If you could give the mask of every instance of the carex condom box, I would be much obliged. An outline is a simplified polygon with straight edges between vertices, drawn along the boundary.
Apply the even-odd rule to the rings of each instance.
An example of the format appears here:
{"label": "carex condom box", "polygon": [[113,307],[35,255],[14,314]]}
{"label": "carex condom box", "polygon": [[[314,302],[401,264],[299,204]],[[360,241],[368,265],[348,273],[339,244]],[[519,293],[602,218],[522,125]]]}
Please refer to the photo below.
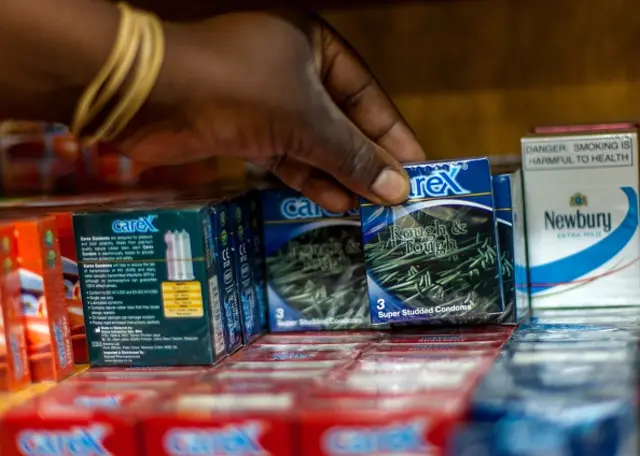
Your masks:
{"label": "carex condom box", "polygon": [[290,391],[259,393],[233,393],[217,392],[213,387],[211,393],[201,389],[186,390],[166,399],[147,416],[143,425],[144,443],[147,453],[159,456],[209,455],[232,455],[297,456],[302,455],[295,412],[298,406],[295,394]]}
{"label": "carex condom box", "polygon": [[496,241],[496,225],[489,160],[485,158],[404,165],[411,181],[409,198],[401,205],[386,207],[363,200],[360,208],[372,323],[379,324],[420,321],[427,323],[484,323],[497,321],[502,313],[500,278],[498,265],[499,251]]}
{"label": "carex condom box", "polygon": [[4,456],[79,455],[94,456],[105,455],[143,456],[139,429],[142,412],[149,409],[153,402],[157,402],[161,393],[150,389],[134,388],[96,388],[92,385],[71,382],[45,392],[9,410],[1,419],[0,432],[2,436],[3,450]]}
{"label": "carex condom box", "polygon": [[211,365],[226,356],[224,312],[221,303],[222,280],[211,204],[200,202],[135,205],[76,212],[73,216],[84,310],[91,364],[95,366],[137,366]]}
{"label": "carex condom box", "polygon": [[249,214],[246,194],[239,194],[228,200],[231,240],[234,256],[235,273],[239,298],[244,343],[248,344],[261,334],[260,312],[256,286],[253,258],[253,241],[249,228]]}
{"label": "carex condom box", "polygon": [[519,170],[509,174],[493,175],[492,180],[494,201],[497,224],[500,259],[499,263],[501,279],[504,314],[500,320],[505,323],[517,323],[523,321],[528,317],[530,312],[529,305],[526,251],[526,239],[525,234],[521,174]]}
{"label": "carex condom box", "polygon": [[310,330],[331,330],[365,328],[370,326],[370,322],[359,220],[356,211],[345,213],[331,213],[294,190],[273,188],[261,191],[268,294],[269,320],[271,332]]}
{"label": "carex condom box", "polygon": [[455,395],[421,394],[402,396],[392,396],[378,395],[368,397],[343,395],[329,398],[311,393],[304,398],[301,410],[302,433],[305,455],[312,456],[363,455],[381,456],[393,454],[400,454],[408,456],[445,456],[446,446],[452,432],[465,417],[465,405],[463,400]]}
{"label": "carex condom box", "polygon": [[640,302],[640,236],[638,230],[638,127],[634,124],[615,124],[539,127],[521,140],[532,312],[534,318],[542,310],[578,308],[586,314],[599,309],[614,307],[637,307]]}
{"label": "carex condom box", "polygon": [[67,310],[64,301],[64,287],[62,281],[62,265],[55,218],[50,216],[15,219],[12,223],[15,227],[22,307],[27,337],[27,347],[31,373],[33,381],[60,381],[73,373],[75,368]]}
{"label": "carex condom box", "polygon": [[12,392],[25,388],[31,381],[30,367],[28,358],[22,305],[20,297],[20,284],[17,269],[17,250],[14,226],[9,223],[0,224],[0,392]]}

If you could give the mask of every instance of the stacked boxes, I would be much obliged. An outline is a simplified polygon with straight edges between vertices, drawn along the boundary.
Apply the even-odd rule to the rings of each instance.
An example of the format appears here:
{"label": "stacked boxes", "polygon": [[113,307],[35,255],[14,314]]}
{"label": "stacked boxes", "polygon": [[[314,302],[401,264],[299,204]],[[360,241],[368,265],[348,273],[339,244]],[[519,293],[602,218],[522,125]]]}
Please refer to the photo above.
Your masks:
{"label": "stacked boxes", "polygon": [[250,218],[248,202],[246,193],[230,199],[229,204],[229,210],[233,249],[234,253],[235,272],[241,311],[244,343],[248,344],[261,334],[260,310],[258,301],[255,274],[255,264],[253,258],[254,241],[249,226]]}
{"label": "stacked boxes", "polygon": [[422,321],[428,323],[497,322],[503,311],[501,299],[500,276],[498,265],[499,251],[496,241],[496,224],[489,161],[485,158],[427,163],[404,166],[412,182],[408,200],[400,206],[385,207],[363,201],[361,205],[362,226],[372,323],[377,324]]}
{"label": "stacked boxes", "polygon": [[636,307],[640,301],[640,240],[638,232],[638,135],[636,126],[631,124],[546,128],[540,128],[533,134],[522,139],[523,172],[532,302],[532,310],[535,317],[542,311],[568,308],[597,309],[630,306]]}
{"label": "stacked boxes", "polygon": [[305,330],[348,329],[364,328],[370,325],[360,228],[357,211],[337,214],[325,210],[297,192],[287,189],[270,189],[262,191],[262,211],[263,217],[270,329],[275,332]]}
{"label": "stacked boxes", "polygon": [[25,320],[31,376],[34,381],[59,381],[70,375],[74,370],[74,364],[67,310],[64,301],[64,289],[62,281],[62,265],[55,218],[50,216],[19,219],[13,222],[15,229],[18,254],[18,260],[22,307]]}
{"label": "stacked boxes", "polygon": [[498,223],[498,236],[500,256],[500,269],[504,312],[501,321],[507,323],[519,323],[528,317],[530,312],[529,303],[526,250],[526,243],[522,194],[522,184],[520,170],[509,174],[494,175],[492,179],[495,210]]}
{"label": "stacked boxes", "polygon": [[499,359],[475,391],[471,409],[471,422],[457,437],[453,444],[452,454],[459,456],[482,454],[505,456],[544,454],[560,454],[568,456],[602,455],[623,456],[638,454],[637,411],[637,328],[627,327],[576,325],[536,325],[522,327],[515,332],[512,340],[503,350]]}
{"label": "stacked boxes", "polygon": [[102,366],[126,365],[137,366],[205,365],[215,363],[227,354],[228,331],[221,306],[222,281],[218,245],[220,234],[215,227],[211,204],[183,204],[112,209],[104,211],[74,213],[74,230],[76,239],[91,365]]}
{"label": "stacked boxes", "polygon": [[20,292],[20,284],[17,272],[17,247],[15,241],[14,225],[9,224],[0,225],[0,392],[11,392],[23,389],[31,383],[31,376],[25,334],[24,320]]}

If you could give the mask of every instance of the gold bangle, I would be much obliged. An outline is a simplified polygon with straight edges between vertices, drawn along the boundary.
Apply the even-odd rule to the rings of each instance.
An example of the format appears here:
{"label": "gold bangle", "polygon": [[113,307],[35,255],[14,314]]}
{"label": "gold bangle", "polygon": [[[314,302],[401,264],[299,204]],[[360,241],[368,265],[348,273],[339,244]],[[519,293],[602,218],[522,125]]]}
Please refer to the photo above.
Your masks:
{"label": "gold bangle", "polygon": [[[90,143],[102,140],[112,140],[123,130],[145,102],[155,85],[164,60],[164,35],[160,20],[154,15],[133,9],[124,4],[119,4],[121,19],[118,35],[109,59],[98,75],[84,92],[77,106],[72,129],[73,133],[80,137],[87,126],[98,114],[102,114],[104,120],[89,137],[82,140]],[[115,104],[107,113],[102,112],[108,103]]]}
{"label": "gold bangle", "polygon": [[137,35],[138,24],[135,20],[130,7],[125,4],[117,4],[121,14],[117,37],[111,53],[107,61],[96,77],[83,93],[77,106],[70,130],[74,135],[80,136],[82,132],[120,88],[135,59],[139,42]]}
{"label": "gold bangle", "polygon": [[112,140],[120,133],[139,110],[148,97],[154,87],[164,59],[164,37],[161,23],[156,16],[139,12],[137,17],[141,31],[141,40],[138,58],[139,62],[128,88],[94,137],[108,141]]}

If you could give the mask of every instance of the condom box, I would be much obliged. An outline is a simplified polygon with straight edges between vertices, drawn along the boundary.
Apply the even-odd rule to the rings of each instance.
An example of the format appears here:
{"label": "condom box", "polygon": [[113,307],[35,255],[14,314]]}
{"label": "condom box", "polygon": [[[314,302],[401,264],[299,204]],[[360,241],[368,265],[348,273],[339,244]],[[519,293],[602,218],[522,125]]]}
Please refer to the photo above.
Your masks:
{"label": "condom box", "polygon": [[334,332],[330,331],[314,332],[310,331],[306,332],[273,334],[266,334],[255,342],[255,345],[270,344],[334,344],[357,343],[370,343],[383,339],[383,333],[371,331],[354,332],[340,331]]}
{"label": "condom box", "polygon": [[263,244],[263,230],[261,204],[260,191],[253,189],[248,192],[246,196],[247,200],[247,215],[249,219],[248,226],[248,236],[251,241],[250,258],[252,262],[252,270],[254,282],[255,292],[259,314],[258,319],[259,323],[260,333],[266,332],[268,328],[267,313],[267,296],[266,279],[265,262]]}
{"label": "condom box", "polygon": [[60,381],[72,374],[75,369],[68,316],[64,300],[64,289],[62,281],[62,265],[55,218],[50,216],[14,219],[18,257],[18,275],[20,283],[22,309],[25,323],[30,369],[33,381]]}
{"label": "condom box", "polygon": [[500,278],[498,265],[499,251],[496,241],[496,225],[489,160],[485,158],[413,164],[404,166],[410,178],[410,193],[406,203],[392,207],[385,207],[362,200],[361,205],[362,227],[371,315],[374,324],[420,321],[426,323],[485,323],[497,321],[502,313]]}
{"label": "condom box", "polygon": [[294,190],[282,189],[269,189],[261,191],[262,201],[264,244],[266,263],[270,331],[274,332],[353,329],[370,327],[360,227],[357,211],[336,214],[325,210]]}
{"label": "condom box", "polygon": [[564,127],[541,127],[522,139],[522,158],[528,246],[531,301],[533,317],[543,310],[574,308],[596,310],[604,308],[630,306],[637,307],[640,302],[640,239],[638,231],[638,130],[635,124],[614,124]]}
{"label": "condom box", "polygon": [[82,384],[68,383],[35,397],[9,410],[2,418],[0,434],[2,435],[3,455],[8,456],[43,455],[105,455],[116,454],[126,456],[136,456],[144,454],[140,445],[139,428],[141,412],[149,408],[154,401],[158,401],[159,393],[151,390],[135,389],[94,389]]}
{"label": "condom box", "polygon": [[[504,314],[500,320],[505,323],[517,323],[526,319],[530,315],[526,267],[526,239],[524,229],[524,221],[520,171],[508,174],[493,175],[492,180],[495,210],[497,221],[500,258],[499,265],[500,269]],[[517,282],[520,286],[516,287]]]}
{"label": "condom box", "polygon": [[233,244],[232,223],[227,199],[220,199],[210,205],[214,245],[213,251],[218,270],[219,290],[225,324],[225,342],[227,354],[232,354],[243,346],[243,332],[240,297],[238,291]]}
{"label": "condom box", "polygon": [[220,225],[212,216],[212,206],[207,202],[130,205],[75,212],[73,219],[91,366],[126,366],[135,367],[212,365],[226,356],[226,335],[222,298],[225,280],[221,274],[216,226]]}
{"label": "condom box", "polygon": [[33,216],[44,213],[55,217],[60,249],[65,297],[65,302],[68,314],[75,364],[88,364],[88,352],[78,269],[72,216],[74,211],[112,204],[130,199],[141,201],[169,196],[169,192],[153,192],[131,191],[129,192],[105,193],[77,196],[54,196],[25,198],[16,202],[10,206],[12,214],[19,217],[24,214]]}
{"label": "condom box", "polygon": [[452,395],[427,395],[355,397],[346,395],[330,398],[321,395],[317,397],[312,395],[305,400],[301,413],[302,431],[302,438],[306,456],[328,456],[354,454],[381,455],[393,454],[445,456],[446,446],[452,432],[465,419],[464,402]]}
{"label": "condom box", "polygon": [[0,392],[12,392],[23,389],[31,383],[31,378],[22,306],[20,295],[20,284],[17,269],[17,246],[15,240],[15,229],[11,223],[0,224]]}
{"label": "condom box", "polygon": [[240,194],[230,199],[228,204],[229,210],[231,241],[234,255],[235,273],[241,311],[242,331],[244,344],[249,344],[261,334],[260,310],[257,295],[258,290],[256,286],[255,271],[252,248],[254,240],[251,236],[249,228],[250,219],[248,203],[246,194]]}
{"label": "condom box", "polygon": [[299,431],[293,415],[297,405],[296,396],[291,392],[245,393],[239,394],[215,392],[215,390],[208,393],[203,391],[183,392],[167,399],[146,418],[143,425],[144,445],[148,454],[163,456],[218,454],[296,456],[303,454],[298,439]]}

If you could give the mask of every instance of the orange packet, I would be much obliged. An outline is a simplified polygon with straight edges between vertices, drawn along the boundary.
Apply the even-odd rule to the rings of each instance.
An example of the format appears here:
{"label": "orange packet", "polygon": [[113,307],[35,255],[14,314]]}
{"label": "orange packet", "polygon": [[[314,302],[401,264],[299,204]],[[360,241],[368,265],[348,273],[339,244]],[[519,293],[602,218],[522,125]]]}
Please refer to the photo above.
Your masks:
{"label": "orange packet", "polygon": [[20,284],[17,269],[17,249],[13,224],[5,223],[0,225],[0,391],[7,392],[12,392],[23,389],[31,383],[31,377],[27,352],[24,322],[20,297]]}
{"label": "orange packet", "polygon": [[68,317],[64,299],[64,287],[62,281],[62,264],[55,216],[46,216],[21,219],[14,222],[18,249],[18,260],[22,305],[26,328],[29,360],[33,381],[60,381],[74,372],[74,363]]}

